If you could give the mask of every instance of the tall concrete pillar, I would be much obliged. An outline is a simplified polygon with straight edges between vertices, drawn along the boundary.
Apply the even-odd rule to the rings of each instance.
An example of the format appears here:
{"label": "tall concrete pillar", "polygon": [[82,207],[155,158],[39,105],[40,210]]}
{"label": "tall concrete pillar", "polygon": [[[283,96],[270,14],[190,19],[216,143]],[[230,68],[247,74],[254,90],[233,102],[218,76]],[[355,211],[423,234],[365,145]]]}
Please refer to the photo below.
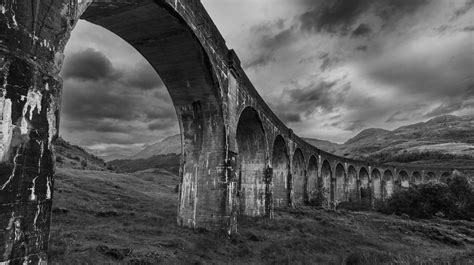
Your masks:
{"label": "tall concrete pillar", "polygon": [[34,1],[0,0],[0,114],[2,124],[1,128],[0,163],[0,263],[26,264],[47,262],[47,255],[53,191],[54,153],[52,142],[57,135],[62,81],[58,76],[63,60],[63,50],[75,21],[77,4],[72,1]]}

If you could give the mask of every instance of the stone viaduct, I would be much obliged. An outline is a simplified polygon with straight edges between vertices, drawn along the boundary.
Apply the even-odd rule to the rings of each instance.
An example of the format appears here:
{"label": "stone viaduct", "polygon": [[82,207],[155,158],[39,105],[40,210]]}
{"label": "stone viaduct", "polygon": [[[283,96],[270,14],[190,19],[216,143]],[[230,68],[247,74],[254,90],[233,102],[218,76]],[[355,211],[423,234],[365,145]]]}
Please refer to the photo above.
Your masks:
{"label": "stone viaduct", "polygon": [[177,113],[182,136],[181,189],[177,221],[182,226],[225,230],[228,234],[237,230],[237,215],[266,216],[271,218],[274,209],[302,205],[320,196],[325,206],[332,207],[343,201],[386,199],[395,189],[426,181],[446,181],[454,169],[399,168],[365,163],[332,155],[306,143],[281,122],[259,95],[246,75],[235,52],[228,49],[224,40],[199,0],[119,0],[115,1],[53,0],[0,0],[0,115],[1,119],[0,172],[0,264],[46,263],[53,196],[54,154],[52,143],[58,133],[61,100],[62,80],[58,75],[63,61],[63,50],[78,19],[82,18],[112,31],[137,49],[150,63],[160,76],[168,89]]}

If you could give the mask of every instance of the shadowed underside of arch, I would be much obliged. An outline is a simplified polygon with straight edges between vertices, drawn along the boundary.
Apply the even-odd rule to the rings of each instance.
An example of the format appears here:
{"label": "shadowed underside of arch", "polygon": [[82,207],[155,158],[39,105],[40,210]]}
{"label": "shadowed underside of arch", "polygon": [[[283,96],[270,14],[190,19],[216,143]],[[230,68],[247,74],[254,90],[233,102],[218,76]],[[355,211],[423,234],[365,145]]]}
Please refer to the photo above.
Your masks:
{"label": "shadowed underside of arch", "polygon": [[273,204],[275,208],[283,208],[288,206],[289,200],[288,180],[289,168],[290,167],[286,144],[282,136],[278,135],[275,140],[273,145],[272,164],[272,168],[273,172],[272,176],[273,184]]}
{"label": "shadowed underside of arch", "polygon": [[265,134],[262,125],[257,113],[253,108],[247,107],[240,116],[237,128],[236,138],[238,149],[238,187],[240,202],[240,214],[252,216],[265,215],[266,192],[265,171],[265,145],[266,147]]}

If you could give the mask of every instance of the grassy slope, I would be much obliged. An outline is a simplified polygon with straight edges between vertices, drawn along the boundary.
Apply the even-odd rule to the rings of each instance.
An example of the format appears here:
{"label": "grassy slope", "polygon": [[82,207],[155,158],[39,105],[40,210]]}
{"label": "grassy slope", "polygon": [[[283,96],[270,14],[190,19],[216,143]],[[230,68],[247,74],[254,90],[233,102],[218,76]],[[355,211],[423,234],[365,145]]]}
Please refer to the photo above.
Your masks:
{"label": "grassy slope", "polygon": [[55,186],[54,208],[70,210],[66,213],[53,214],[50,259],[52,264],[114,263],[118,261],[96,251],[97,245],[105,245],[111,248],[131,248],[133,253],[121,263],[152,264],[160,262],[167,264],[232,263],[236,264],[251,263],[338,264],[344,262],[357,261],[349,264],[382,264],[391,262],[406,264],[428,261],[439,263],[446,261],[462,264],[474,264],[474,223],[442,221],[416,221],[366,212],[359,213],[319,210],[305,207],[291,212],[276,212],[274,220],[259,218],[239,218],[239,234],[228,238],[206,231],[195,231],[177,226],[175,221],[178,194],[174,192],[178,179],[175,175],[163,170],[148,170],[128,175],[105,172],[58,169]]}

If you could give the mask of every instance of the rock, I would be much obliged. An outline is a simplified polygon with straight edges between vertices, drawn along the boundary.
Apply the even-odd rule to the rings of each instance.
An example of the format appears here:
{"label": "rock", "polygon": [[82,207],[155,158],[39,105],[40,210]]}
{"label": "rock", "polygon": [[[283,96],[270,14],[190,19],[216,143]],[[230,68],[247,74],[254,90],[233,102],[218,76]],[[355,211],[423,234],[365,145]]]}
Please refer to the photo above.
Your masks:
{"label": "rock", "polygon": [[100,211],[95,214],[96,217],[114,217],[119,216],[119,213],[115,211]]}
{"label": "rock", "polygon": [[445,214],[443,212],[439,211],[435,213],[436,218],[437,217],[444,218],[445,216]]}
{"label": "rock", "polygon": [[104,245],[99,245],[96,247],[96,251],[117,260],[122,260],[126,257],[130,255],[132,252],[132,250],[128,248],[119,249],[113,248],[109,248],[108,246]]}
{"label": "rock", "polygon": [[66,214],[70,211],[68,209],[64,208],[55,208],[52,210],[53,214]]}

